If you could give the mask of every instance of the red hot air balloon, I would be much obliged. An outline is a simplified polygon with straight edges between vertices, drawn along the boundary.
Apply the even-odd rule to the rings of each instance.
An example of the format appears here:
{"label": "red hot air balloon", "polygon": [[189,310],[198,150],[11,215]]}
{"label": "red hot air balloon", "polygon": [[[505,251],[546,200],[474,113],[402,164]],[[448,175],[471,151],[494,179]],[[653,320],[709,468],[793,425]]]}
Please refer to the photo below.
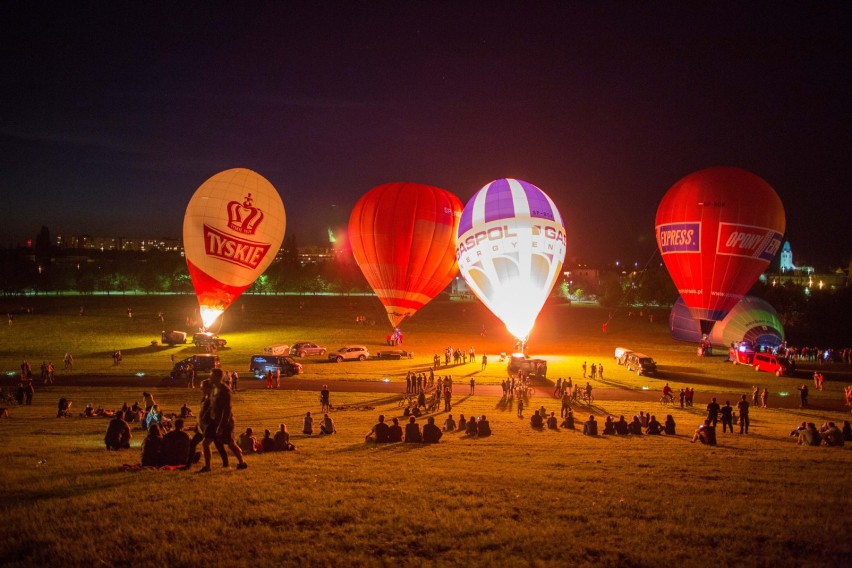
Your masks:
{"label": "red hot air balloon", "polygon": [[348,229],[349,239],[355,259],[373,290],[384,305],[391,325],[397,327],[404,318],[412,315],[444,289],[458,272],[455,256],[455,234],[462,208],[460,200],[450,192],[433,186],[411,183],[390,183],[373,188],[357,202],[350,216]]}
{"label": "red hot air balloon", "polygon": [[745,295],[779,250],[785,228],[785,212],[780,198],[765,180],[747,171],[732,167],[715,167],[693,173],[683,178],[670,188],[660,203],[655,220],[657,244],[667,268],[679,292],[694,318],[700,320],[703,333],[709,334],[714,322],[722,319]]}
{"label": "red hot air balloon", "polygon": [[185,255],[189,271],[199,303],[201,317],[205,328],[210,326],[238,296],[262,274],[276,256],[283,238],[286,222],[284,207],[280,196],[270,182],[260,175],[248,169],[236,168],[218,173],[207,180],[194,193],[187,207],[183,230]]}

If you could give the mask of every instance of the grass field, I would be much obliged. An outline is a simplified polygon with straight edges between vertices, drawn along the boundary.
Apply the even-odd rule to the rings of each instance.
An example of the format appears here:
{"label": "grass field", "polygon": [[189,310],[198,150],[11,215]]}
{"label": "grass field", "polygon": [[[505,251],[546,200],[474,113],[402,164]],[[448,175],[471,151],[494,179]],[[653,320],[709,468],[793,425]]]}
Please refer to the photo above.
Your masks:
{"label": "grass field", "polygon": [[[0,491],[5,507],[0,556],[1,565],[356,565],[531,565],[662,566],[673,565],[848,566],[852,553],[851,449],[797,447],[788,433],[800,421],[844,420],[848,413],[788,409],[753,410],[750,435],[721,435],[716,449],[688,443],[702,416],[700,408],[680,410],[626,398],[577,407],[577,415],[632,415],[641,410],[675,415],[680,435],[673,437],[587,438],[576,432],[533,431],[511,403],[492,396],[465,396],[466,386],[456,391],[453,415],[489,415],[495,436],[473,440],[452,432],[438,446],[365,445],[364,436],[380,414],[399,416],[398,396],[372,393],[334,393],[333,404],[350,408],[333,413],[339,434],[327,437],[297,435],[305,411],[319,412],[316,392],[248,390],[234,395],[238,431],[250,425],[258,433],[286,422],[298,449],[295,453],[248,456],[249,470],[214,468],[213,473],[143,471],[118,472],[123,463],[138,463],[142,431],[135,430],[132,450],[108,454],[102,447],[105,419],[54,419],[58,396],[72,398],[77,412],[89,401],[111,408],[141,398],[135,373],[165,376],[171,350],[149,346],[163,328],[185,329],[183,318],[194,309],[191,297],[27,298],[35,313],[16,313],[14,324],[3,331],[0,365],[14,373],[23,359],[58,361],[70,349],[78,362],[74,374],[52,387],[38,386],[33,407],[12,407],[10,419],[0,419]],[[606,337],[599,330],[608,313],[592,307],[547,306],[533,335],[531,352],[549,358],[549,377],[579,375],[582,360],[605,364],[606,386],[659,389],[662,380],[715,392],[741,393],[758,379],[774,393],[793,391],[805,378],[780,378],[721,363],[721,358],[697,359],[691,346],[670,341],[663,313],[653,322],[615,318]],[[361,313],[382,322],[375,298],[249,298],[227,315],[221,334],[230,342],[220,355],[226,368],[245,369],[250,354],[267,344],[314,340],[332,348],[350,342],[381,348],[386,327],[356,328],[353,316]],[[405,347],[418,354],[413,360],[334,364],[307,360],[306,380],[401,380],[407,368],[425,368],[434,352],[451,344],[495,355],[512,347],[503,327],[478,304],[433,302],[405,326]],[[637,377],[610,363],[616,344],[642,350],[660,361],[664,379]],[[186,399],[196,409],[198,392],[158,384],[152,391],[165,411],[175,411]],[[823,397],[838,397],[850,369],[832,367]],[[498,383],[506,374],[494,357],[485,372],[475,374],[478,384]],[[559,410],[542,384],[527,407]],[[77,386],[92,374],[118,375],[108,387]],[[451,368],[454,378],[477,372],[478,364]],[[125,353],[121,369],[112,368],[112,349]],[[155,318],[159,309],[167,312],[165,327]],[[175,353],[194,353],[192,347],[175,347]],[[86,302],[86,315],[79,316],[80,302]]]}

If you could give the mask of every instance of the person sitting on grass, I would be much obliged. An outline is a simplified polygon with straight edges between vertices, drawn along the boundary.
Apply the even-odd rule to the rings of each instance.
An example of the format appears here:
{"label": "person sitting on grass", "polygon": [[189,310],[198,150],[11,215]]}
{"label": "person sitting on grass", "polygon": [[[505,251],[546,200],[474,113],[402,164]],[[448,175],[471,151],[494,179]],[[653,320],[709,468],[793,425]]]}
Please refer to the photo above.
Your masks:
{"label": "person sitting on grass", "polygon": [[309,410],[304,417],[303,430],[303,434],[308,435],[312,435],[313,431],[313,419]]}
{"label": "person sitting on grass", "polygon": [[147,435],[142,444],[142,448],[141,465],[149,467],[159,467],[163,438],[161,429],[158,423],[154,423],[149,426]]}
{"label": "person sitting on grass", "polygon": [[456,429],[456,423],[453,418],[452,414],[449,414],[447,419],[446,419],[443,427],[443,431],[451,432]]}
{"label": "person sitting on grass", "polygon": [[544,425],[543,418],[537,409],[531,417],[530,422],[532,428],[541,430]]}
{"label": "person sitting on grass", "polygon": [[475,417],[472,417],[466,422],[465,435],[474,437],[477,435],[478,431],[476,419]]}
{"label": "person sitting on grass", "polygon": [[584,422],[584,427],[583,434],[590,436],[598,436],[598,424],[593,415],[591,415],[588,421]]}
{"label": "person sitting on grass", "polygon": [[662,425],[658,422],[655,415],[652,415],[646,428],[644,432],[648,435],[658,435],[662,434],[664,430]]}
{"label": "person sitting on grass", "polygon": [[551,414],[547,421],[547,426],[549,429],[556,430],[558,429],[558,421],[555,416],[555,412],[551,412]]}
{"label": "person sitting on grass", "polygon": [[628,429],[630,434],[635,435],[642,435],[643,429],[639,416],[634,415],[633,421],[629,424]]}
{"label": "person sitting on grass", "polygon": [[390,427],[385,423],[385,415],[379,415],[377,424],[375,424],[365,438],[365,441],[369,443],[387,443],[389,440],[389,431]]}
{"label": "person sitting on grass", "polygon": [[625,436],[629,434],[629,426],[624,416],[625,415],[621,415],[619,420],[614,423],[615,433],[620,436]]}
{"label": "person sitting on grass", "polygon": [[402,442],[403,438],[403,431],[398,418],[393,418],[392,423],[388,431],[388,442],[393,443]]}
{"label": "person sitting on grass", "polygon": [[416,423],[416,418],[413,416],[409,418],[409,422],[406,426],[405,431],[405,436],[404,443],[420,443],[423,441],[421,432],[419,424]]}
{"label": "person sitting on grass", "polygon": [[238,446],[243,453],[255,453],[262,451],[259,442],[253,432],[253,430],[250,426],[245,432],[239,435],[237,443]]}
{"label": "person sitting on grass", "polygon": [[561,427],[569,429],[575,429],[575,424],[573,410],[569,407],[567,411],[564,419],[561,425]]}
{"label": "person sitting on grass", "polygon": [[676,435],[676,425],[672,415],[667,415],[664,427],[665,434],[670,435]]}
{"label": "person sitting on grass", "polygon": [[443,434],[440,428],[436,427],[434,417],[430,416],[427,420],[427,425],[423,426],[422,439],[423,443],[438,443]]}
{"label": "person sitting on grass", "polygon": [[269,429],[265,429],[263,437],[260,442],[263,453],[272,452],[277,450],[276,446]]}
{"label": "person sitting on grass", "polygon": [[459,432],[465,432],[467,423],[466,419],[464,415],[465,414],[461,414],[459,420],[457,428]]}
{"label": "person sitting on grass", "polygon": [[419,406],[414,406],[411,412],[411,416],[416,418],[422,416],[422,412]]}
{"label": "person sitting on grass", "polygon": [[477,431],[477,436],[481,438],[482,437],[489,437],[492,433],[489,423],[485,415],[482,415],[476,423]]}
{"label": "person sitting on grass", "polygon": [[112,450],[129,449],[132,436],[130,428],[126,421],[122,418],[121,414],[117,414],[109,423],[104,440],[107,450]]}
{"label": "person sitting on grass", "polygon": [[291,451],[295,450],[295,446],[290,443],[290,436],[285,425],[282,423],[278,432],[275,433],[274,440],[276,451]]}
{"label": "person sitting on grass", "polygon": [[827,446],[836,447],[844,447],[844,442],[843,433],[836,427],[834,422],[829,422],[827,430],[821,434],[823,444]]}
{"label": "person sitting on grass", "polygon": [[323,434],[330,435],[336,433],[336,430],[333,419],[326,413],[320,425],[320,433]]}
{"label": "person sitting on grass", "polygon": [[819,446],[822,440],[820,435],[814,423],[807,423],[805,429],[800,432],[797,443],[798,445]]}
{"label": "person sitting on grass", "polygon": [[790,434],[791,437],[797,437],[801,434],[800,433],[806,429],[807,425],[805,421],[804,421],[799,424]]}
{"label": "person sitting on grass", "polygon": [[194,415],[192,411],[185,402],[181,408],[180,411],[180,417],[185,419],[186,418],[194,417]]}
{"label": "person sitting on grass", "polygon": [[695,432],[692,442],[698,441],[702,444],[714,446],[716,445],[716,433],[715,428],[711,423],[710,419],[705,419],[704,421]]}
{"label": "person sitting on grass", "polygon": [[183,419],[179,418],[175,420],[173,430],[163,436],[160,460],[160,465],[169,466],[185,466],[189,458],[190,438],[188,434],[183,431],[184,425]]}
{"label": "person sitting on grass", "polygon": [[63,397],[59,399],[57,417],[70,417],[70,411],[72,404],[72,402]]}
{"label": "person sitting on grass", "polygon": [[604,427],[603,431],[603,435],[616,435],[615,424],[611,415],[608,415],[605,419]]}
{"label": "person sitting on grass", "polygon": [[93,406],[92,403],[87,403],[85,407],[84,412],[80,415],[84,417],[90,418],[95,416],[95,411]]}

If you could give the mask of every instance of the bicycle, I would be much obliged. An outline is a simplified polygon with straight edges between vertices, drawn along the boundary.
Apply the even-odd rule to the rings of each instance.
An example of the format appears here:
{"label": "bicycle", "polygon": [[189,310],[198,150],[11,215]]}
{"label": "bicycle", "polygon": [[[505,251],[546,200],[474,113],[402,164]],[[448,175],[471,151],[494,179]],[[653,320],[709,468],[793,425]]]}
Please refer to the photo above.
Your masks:
{"label": "bicycle", "polygon": [[660,404],[665,405],[671,405],[675,403],[674,396],[672,395],[664,395],[659,400]]}

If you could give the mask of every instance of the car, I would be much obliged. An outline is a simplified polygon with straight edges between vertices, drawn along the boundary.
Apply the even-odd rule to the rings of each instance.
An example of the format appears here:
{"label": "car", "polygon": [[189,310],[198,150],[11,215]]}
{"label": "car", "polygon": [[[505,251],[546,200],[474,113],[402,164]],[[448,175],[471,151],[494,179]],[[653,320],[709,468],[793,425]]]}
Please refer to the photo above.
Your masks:
{"label": "car", "polygon": [[324,347],[311,342],[298,342],[293,344],[290,350],[290,355],[302,358],[311,355],[318,355],[322,356],[327,353],[327,349]]}
{"label": "car", "polygon": [[753,367],[756,372],[765,371],[774,373],[777,376],[792,376],[795,372],[795,363],[785,357],[777,356],[767,353],[755,353],[753,360]]}
{"label": "car", "polygon": [[211,354],[198,354],[179,361],[174,366],[169,377],[171,380],[178,379],[185,380],[189,378],[188,373],[190,366],[194,369],[197,375],[201,373],[207,373],[220,366],[219,356]]}
{"label": "car", "polygon": [[625,366],[629,372],[636,371],[638,375],[655,375],[657,372],[656,362],[650,357],[641,353],[629,352],[625,358],[624,366]]}
{"label": "car", "polygon": [[264,355],[290,355],[290,346],[286,344],[277,344],[264,347],[263,352]]}
{"label": "car", "polygon": [[166,345],[173,346],[176,344],[187,344],[187,333],[180,331],[162,331],[161,336],[161,343]]}
{"label": "car", "polygon": [[510,356],[507,371],[510,376],[517,376],[519,372],[524,372],[530,376],[535,376],[545,378],[547,374],[547,361],[543,359],[531,358],[522,353],[515,353]]}
{"label": "car", "polygon": [[257,355],[251,356],[249,370],[256,375],[260,375],[265,374],[271,371],[279,370],[282,375],[286,376],[290,376],[303,373],[303,366],[289,356]]}
{"label": "car", "polygon": [[193,334],[193,343],[197,346],[207,346],[222,347],[226,345],[227,341],[210,332],[201,332]]}
{"label": "car", "polygon": [[363,361],[370,357],[370,353],[366,347],[361,345],[346,345],[328,355],[328,360],[339,363],[346,360],[356,360]]}

